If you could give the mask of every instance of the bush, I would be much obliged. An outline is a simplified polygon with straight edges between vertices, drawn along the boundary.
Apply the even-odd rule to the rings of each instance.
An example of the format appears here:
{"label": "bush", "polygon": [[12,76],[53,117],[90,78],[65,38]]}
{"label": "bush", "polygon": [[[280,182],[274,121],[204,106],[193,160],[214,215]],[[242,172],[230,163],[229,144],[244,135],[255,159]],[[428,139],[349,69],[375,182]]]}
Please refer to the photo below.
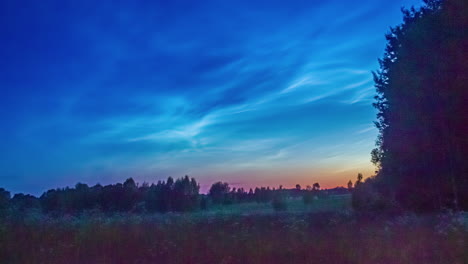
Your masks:
{"label": "bush", "polygon": [[208,199],[204,196],[203,195],[200,201],[200,209],[203,210],[207,210],[209,206],[208,205]]}
{"label": "bush", "polygon": [[6,215],[10,199],[10,192],[9,192],[2,188],[0,188],[0,217],[2,217]]}
{"label": "bush", "polygon": [[304,204],[311,204],[313,201],[315,196],[313,192],[311,191],[306,191],[303,196],[303,200]]}
{"label": "bush", "polygon": [[353,191],[352,196],[352,206],[354,210],[363,212],[388,211],[392,209],[396,209],[396,203],[389,197],[385,197],[382,193],[377,190],[376,183],[374,178],[366,179],[366,182],[356,185]]}
{"label": "bush", "polygon": [[272,205],[275,211],[283,211],[287,210],[287,204],[284,198],[285,197],[280,196],[276,196],[272,201]]}

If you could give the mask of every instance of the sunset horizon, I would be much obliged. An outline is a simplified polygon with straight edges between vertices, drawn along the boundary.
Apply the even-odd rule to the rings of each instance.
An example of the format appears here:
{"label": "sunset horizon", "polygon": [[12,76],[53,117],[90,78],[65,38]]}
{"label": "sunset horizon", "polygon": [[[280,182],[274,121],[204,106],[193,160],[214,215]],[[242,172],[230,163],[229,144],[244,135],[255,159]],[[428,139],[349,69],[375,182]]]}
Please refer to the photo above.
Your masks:
{"label": "sunset horizon", "polygon": [[4,141],[0,162],[0,177],[3,187],[14,193],[41,194],[49,189],[72,187],[78,182],[90,185],[121,182],[130,177],[141,183],[181,177],[185,175],[196,178],[205,192],[213,182],[222,181],[237,187],[309,185],[318,182],[325,188],[344,186],[360,172],[366,177],[372,176],[376,169],[370,160],[378,132],[374,125],[377,111],[373,107],[375,92],[372,71],[379,69],[378,59],[384,51],[385,33],[402,19],[400,8],[420,5],[421,1],[405,0],[382,3],[373,1],[357,4],[335,0],[327,2],[273,2],[269,4],[243,2],[227,5],[211,2],[197,5],[152,3],[137,5],[109,5],[105,2],[79,5],[45,3],[39,8],[18,8],[16,3],[8,2],[3,10],[6,14],[2,19],[10,26],[3,32],[5,43],[2,55],[4,59],[0,84],[4,93],[1,136]]}

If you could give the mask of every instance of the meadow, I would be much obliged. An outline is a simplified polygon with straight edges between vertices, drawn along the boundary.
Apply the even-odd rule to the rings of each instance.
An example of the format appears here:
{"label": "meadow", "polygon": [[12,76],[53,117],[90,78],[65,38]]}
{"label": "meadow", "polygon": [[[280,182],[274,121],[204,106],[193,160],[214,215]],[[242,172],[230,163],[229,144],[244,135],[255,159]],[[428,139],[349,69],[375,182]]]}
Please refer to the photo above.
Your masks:
{"label": "meadow", "polygon": [[270,203],[246,203],[211,207],[207,210],[183,213],[147,214],[115,213],[110,216],[98,211],[91,211],[76,215],[65,215],[56,217],[36,212],[29,212],[2,220],[0,227],[0,263],[418,263],[467,263],[468,253],[466,246],[468,235],[468,215],[464,213],[451,213],[420,215],[407,213],[396,215],[360,215],[353,212],[350,205],[350,197],[347,195],[316,200],[308,206],[298,199],[287,199],[287,210],[275,211]]}
{"label": "meadow", "polygon": [[[242,263],[334,263],[339,264],[468,263],[468,48],[468,0],[338,1],[134,1],[82,1],[73,3],[49,1],[1,1],[2,39],[1,103],[0,202],[0,264],[186,263],[217,264]],[[401,7],[402,22],[390,27]],[[184,173],[200,176],[202,185]],[[374,174],[367,178],[357,170]],[[217,176],[219,181],[204,190]],[[357,180],[350,180],[352,173],[357,173]],[[150,182],[137,183],[132,177]],[[274,185],[249,188],[255,184]],[[186,175],[175,179],[168,175]],[[235,180],[231,187],[225,180]]]}

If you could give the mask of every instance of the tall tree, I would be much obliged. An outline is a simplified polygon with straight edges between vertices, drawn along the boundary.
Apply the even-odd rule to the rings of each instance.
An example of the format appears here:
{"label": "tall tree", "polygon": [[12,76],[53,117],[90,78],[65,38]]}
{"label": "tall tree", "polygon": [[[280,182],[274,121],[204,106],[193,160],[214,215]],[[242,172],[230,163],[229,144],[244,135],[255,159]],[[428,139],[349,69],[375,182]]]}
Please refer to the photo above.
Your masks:
{"label": "tall tree", "polygon": [[377,181],[381,191],[391,196],[403,206],[410,209],[425,211],[438,210],[442,208],[468,208],[468,165],[468,142],[466,138],[468,131],[468,65],[468,5],[466,0],[425,0],[425,5],[419,9],[403,10],[404,22],[400,25],[391,29],[387,36],[387,45],[384,56],[380,63],[380,70],[374,74],[375,84],[377,91],[375,106],[378,110],[376,126],[380,132],[376,142],[377,148],[372,151],[372,160],[378,167]]}

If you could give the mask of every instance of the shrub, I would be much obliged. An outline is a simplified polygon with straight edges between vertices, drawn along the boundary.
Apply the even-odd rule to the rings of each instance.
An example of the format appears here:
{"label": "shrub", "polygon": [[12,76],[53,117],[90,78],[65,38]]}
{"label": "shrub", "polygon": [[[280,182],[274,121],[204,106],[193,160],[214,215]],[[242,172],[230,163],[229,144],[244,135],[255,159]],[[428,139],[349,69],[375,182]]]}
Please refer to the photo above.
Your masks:
{"label": "shrub", "polygon": [[374,178],[369,178],[363,183],[356,185],[353,191],[352,196],[352,205],[354,210],[358,211],[367,212],[384,211],[388,211],[396,208],[395,202],[389,197],[384,197],[381,192],[377,191],[376,183]]}
{"label": "shrub", "polygon": [[272,201],[272,205],[275,211],[283,211],[287,210],[287,204],[284,198],[284,197],[277,195],[279,196],[274,197]]}
{"label": "shrub", "polygon": [[313,202],[314,198],[315,197],[313,192],[311,191],[306,191],[303,196],[303,200],[304,204],[311,204]]}

